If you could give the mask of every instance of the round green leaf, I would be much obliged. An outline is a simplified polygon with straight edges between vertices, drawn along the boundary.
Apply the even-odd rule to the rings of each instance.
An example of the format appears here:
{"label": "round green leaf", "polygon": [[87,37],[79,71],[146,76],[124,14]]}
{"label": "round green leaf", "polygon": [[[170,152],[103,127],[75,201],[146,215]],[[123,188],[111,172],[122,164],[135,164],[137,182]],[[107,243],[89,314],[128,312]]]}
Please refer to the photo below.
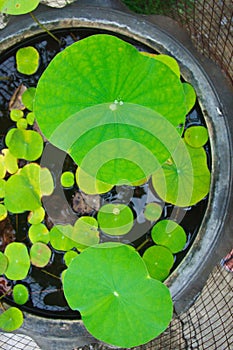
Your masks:
{"label": "round green leaf", "polygon": [[192,147],[197,148],[204,146],[208,140],[208,132],[206,128],[202,126],[194,126],[187,128],[184,134],[184,138],[188,145]]}
{"label": "round green leaf", "polygon": [[24,118],[20,118],[17,122],[16,124],[17,128],[23,130],[27,129],[28,123],[27,125],[27,120]]}
{"label": "round green leaf", "polygon": [[185,95],[186,105],[187,114],[189,113],[194,106],[196,101],[196,94],[194,88],[188,83],[183,83],[183,87]]}
{"label": "round green leaf", "polygon": [[172,317],[172,300],[168,289],[164,284],[149,277],[148,272],[142,259],[138,253],[131,247],[126,245],[108,243],[104,243],[93,247],[88,248],[74,259],[69,266],[64,277],[64,293],[70,307],[81,312],[83,322],[88,331],[95,337],[109,344],[120,347],[127,348],[138,346],[147,342],[157,336],[166,329]]}
{"label": "round green leaf", "polygon": [[20,119],[23,118],[24,114],[22,110],[14,109],[10,111],[10,116],[11,120],[16,122]]}
{"label": "round green leaf", "polygon": [[22,97],[22,101],[24,105],[27,109],[31,111],[33,110],[33,106],[35,94],[36,92],[36,88],[32,87],[31,87],[27,89],[26,89],[23,94]]}
{"label": "round green leaf", "polygon": [[73,186],[74,184],[74,174],[71,172],[67,171],[63,173],[62,173],[60,181],[61,181],[61,185],[64,187],[68,188]]}
{"label": "round green leaf", "polygon": [[20,48],[16,53],[16,61],[17,69],[20,73],[28,75],[34,74],[37,70],[39,65],[39,54],[37,50],[33,47],[29,46],[28,47]]}
{"label": "round green leaf", "polygon": [[104,182],[101,181],[90,175],[84,171],[79,167],[78,167],[75,175],[77,184],[81,191],[87,194],[99,194],[108,192],[113,186]]}
{"label": "round green leaf", "polygon": [[13,155],[11,153],[9,149],[3,149],[2,152],[4,155],[4,161],[6,169],[8,173],[13,174],[17,172],[18,170],[18,163],[17,158]]}
{"label": "round green leaf", "polygon": [[14,286],[13,291],[13,298],[16,303],[20,305],[21,305],[25,304],[28,300],[29,296],[29,294],[28,290],[26,286],[22,284],[18,284]]}
{"label": "round green leaf", "polygon": [[0,327],[3,331],[10,332],[16,330],[22,326],[23,322],[23,315],[22,311],[15,307],[10,307],[10,308],[3,312],[0,316]]}
{"label": "round green leaf", "polygon": [[7,269],[5,273],[6,277],[12,280],[20,280],[25,279],[27,275],[30,267],[30,261],[28,253],[26,246],[23,243],[13,242],[9,244],[8,244],[5,250],[5,254],[8,259],[8,265]]}
{"label": "round green leaf", "polygon": [[68,237],[72,237],[73,231],[73,227],[70,225],[55,225],[50,231],[50,242],[53,248],[60,251],[68,251],[75,247],[76,247],[77,243],[70,238]]}
{"label": "round green leaf", "polygon": [[45,244],[40,242],[37,242],[33,244],[30,250],[30,256],[31,262],[34,266],[41,267],[41,268],[46,266],[49,263],[52,253],[49,247]]}
{"label": "round green leaf", "polygon": [[5,189],[6,181],[5,180],[0,178],[0,198],[4,198],[5,194]]}
{"label": "round green leaf", "polygon": [[6,173],[6,169],[4,160],[4,156],[0,154],[0,179],[3,179],[5,177]]}
{"label": "round green leaf", "polygon": [[150,247],[145,251],[143,255],[143,259],[146,265],[148,270],[151,277],[156,279],[162,281],[169,275],[170,270],[174,263],[174,259],[173,255],[170,250],[165,247],[161,246],[154,246]]}
{"label": "round green leaf", "polygon": [[130,208],[127,206],[123,204],[107,204],[103,206],[102,206],[99,211],[97,217],[98,222],[101,229],[104,232],[111,235],[123,235],[129,232],[133,226],[133,223],[134,219],[133,214]]}
{"label": "round green leaf", "polygon": [[36,209],[35,210],[30,212],[28,218],[28,222],[33,225],[34,225],[38,224],[44,220],[45,215],[45,211],[43,207],[38,207],[40,208]]}
{"label": "round green leaf", "polygon": [[26,117],[27,122],[29,125],[33,125],[35,120],[35,116],[33,112],[29,112]]}
{"label": "round green leaf", "polygon": [[30,239],[32,243],[41,242],[48,244],[50,239],[49,231],[45,225],[41,223],[37,224],[35,224],[30,226],[28,233],[29,235],[29,239]]}
{"label": "round green leaf", "polygon": [[155,221],[159,219],[162,213],[163,208],[162,208],[160,204],[156,203],[149,203],[145,205],[144,215],[146,219],[151,221]]}
{"label": "round green leaf", "polygon": [[207,159],[205,151],[203,148],[194,148],[190,147],[182,141],[177,148],[177,149],[173,154],[173,159],[169,159],[164,165],[153,174],[152,181],[153,186],[158,195],[166,202],[182,207],[193,205],[197,203],[201,200],[208,194],[210,186],[210,172],[207,165]]}
{"label": "round green leaf", "polygon": [[82,250],[87,247],[93,245],[98,244],[99,242],[99,238],[98,223],[95,218],[88,216],[83,216],[78,219],[75,223],[72,234],[72,240],[78,243],[76,246],[77,249]]}
{"label": "round green leaf", "polygon": [[67,266],[71,265],[70,264],[73,260],[78,254],[78,253],[72,250],[68,251],[64,254],[64,261],[66,265]]}
{"label": "round green leaf", "polygon": [[7,216],[7,210],[5,206],[6,205],[0,204],[0,221],[3,221]]}
{"label": "round green leaf", "polygon": [[175,222],[171,220],[161,220],[152,228],[151,235],[153,240],[156,244],[164,246],[170,249],[172,253],[176,253],[182,250],[184,247],[186,243],[186,234],[184,230],[180,225]]}
{"label": "round green leaf", "polygon": [[12,15],[19,15],[31,12],[32,11],[37,7],[40,1],[41,0],[1,0],[0,3],[0,12],[6,13]]}
{"label": "round green leaf", "polygon": [[6,256],[1,252],[0,253],[0,275],[3,275],[5,272],[7,268],[8,264],[8,260]]}

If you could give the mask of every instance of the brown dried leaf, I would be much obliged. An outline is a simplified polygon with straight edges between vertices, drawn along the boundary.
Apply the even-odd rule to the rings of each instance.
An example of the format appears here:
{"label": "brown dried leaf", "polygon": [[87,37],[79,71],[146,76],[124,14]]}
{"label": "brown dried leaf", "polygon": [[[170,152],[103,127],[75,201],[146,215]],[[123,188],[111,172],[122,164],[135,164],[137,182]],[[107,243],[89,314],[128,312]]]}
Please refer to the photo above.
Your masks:
{"label": "brown dried leaf", "polygon": [[25,108],[25,107],[22,102],[22,95],[27,89],[27,87],[25,85],[21,84],[15,91],[9,103],[9,109],[10,111],[15,109],[24,110]]}

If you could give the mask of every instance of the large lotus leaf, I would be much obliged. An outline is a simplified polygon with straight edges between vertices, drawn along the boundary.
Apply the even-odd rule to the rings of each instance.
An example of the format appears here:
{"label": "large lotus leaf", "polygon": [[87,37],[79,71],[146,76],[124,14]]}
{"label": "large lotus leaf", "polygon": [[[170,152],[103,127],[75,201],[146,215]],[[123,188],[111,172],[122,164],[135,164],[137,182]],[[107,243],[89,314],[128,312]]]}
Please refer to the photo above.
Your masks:
{"label": "large lotus leaf", "polygon": [[[129,161],[133,162],[142,167],[144,172],[151,172],[152,164],[148,170],[143,162],[154,164],[144,148],[148,147],[148,154],[154,149],[153,134],[160,140],[160,134],[156,127],[152,127],[152,122],[159,113],[176,128],[185,121],[186,107],[183,86],[178,76],[165,63],[142,55],[131,45],[115,37],[108,35],[94,35],[71,45],[55,57],[43,74],[38,84],[34,104],[35,115],[40,128],[46,137],[56,146],[70,153],[73,158],[84,170],[93,175],[88,168],[80,164],[90,150],[90,136],[97,146],[101,142],[102,161],[106,162],[118,153],[118,158],[127,158],[131,154]],[[103,141],[122,138],[133,141],[126,143],[117,141],[109,145]],[[87,156],[91,163],[95,158],[94,153]],[[108,136],[109,124],[111,124],[111,136]],[[139,135],[135,140],[136,127]],[[119,135],[119,124],[123,126]],[[109,183],[99,175],[99,179]],[[145,132],[145,139],[140,137]],[[134,170],[129,169],[125,175]],[[135,150],[136,143],[139,144]],[[82,145],[80,154],[80,143]],[[82,142],[78,140],[82,137]],[[125,167],[127,171],[127,161]]]}
{"label": "large lotus leaf", "polygon": [[190,147],[183,142],[177,147],[177,151],[173,154],[174,158],[168,161],[157,171],[153,174],[152,179],[153,186],[158,195],[165,201],[181,207],[184,207],[196,204],[208,194],[210,186],[210,172],[207,165],[207,159],[205,151],[203,148],[194,148]]}
{"label": "large lotus leaf", "polygon": [[70,307],[81,312],[83,322],[87,329],[91,333],[97,338],[107,343],[117,346],[127,348],[140,345],[149,341],[157,336],[166,329],[172,317],[172,301],[168,288],[160,282],[150,278],[145,265],[141,257],[132,247],[120,244],[105,243],[96,246],[90,247],[73,259],[68,268],[64,277],[64,293]]}
{"label": "large lotus leaf", "polygon": [[0,0],[0,12],[6,13],[12,15],[19,15],[27,13],[33,11],[38,5],[40,1],[41,0]]}
{"label": "large lotus leaf", "polygon": [[15,128],[13,128],[7,133],[5,141],[12,155],[18,158],[27,159],[25,160],[32,161],[36,160],[41,156],[43,149],[43,140],[40,134],[32,130],[26,130]]}
{"label": "large lotus leaf", "polygon": [[[38,209],[41,205],[41,197],[44,195],[48,195],[52,193],[53,189],[53,180],[51,174],[47,168],[42,168],[37,164],[32,163],[25,166],[7,180],[5,187],[5,196],[4,203],[7,208],[10,212],[17,213],[21,213],[27,210],[32,211]],[[49,186],[44,187],[45,179],[46,174],[46,182]]]}
{"label": "large lotus leaf", "polygon": [[5,273],[6,277],[12,280],[20,280],[24,279],[27,275],[30,267],[30,261],[28,253],[27,248],[23,243],[13,242],[9,244],[8,244],[6,248],[4,253],[8,260],[8,264],[7,269]]}

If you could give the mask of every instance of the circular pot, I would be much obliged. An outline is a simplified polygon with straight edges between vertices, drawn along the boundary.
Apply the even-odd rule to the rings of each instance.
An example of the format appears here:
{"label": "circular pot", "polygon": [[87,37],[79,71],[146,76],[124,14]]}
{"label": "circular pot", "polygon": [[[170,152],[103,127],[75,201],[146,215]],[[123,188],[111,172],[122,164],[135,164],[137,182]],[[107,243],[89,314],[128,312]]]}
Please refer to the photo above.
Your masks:
{"label": "circular pot", "polygon": [[[66,28],[93,28],[123,35],[138,41],[159,52],[175,57],[181,68],[181,73],[184,79],[192,84],[196,91],[198,98],[210,136],[211,155],[212,159],[211,178],[211,187],[208,202],[207,209],[197,236],[188,253],[176,269],[165,282],[170,289],[174,303],[175,312],[179,314],[189,307],[198,295],[213,267],[230,247],[230,218],[232,190],[232,118],[230,123],[230,113],[233,109],[229,90],[226,82],[217,68],[199,56],[192,47],[190,51],[185,46],[190,46],[190,42],[185,42],[181,33],[174,23],[169,22],[170,33],[164,29],[167,20],[160,17],[138,17],[126,12],[118,1],[88,1],[80,1],[62,9],[48,9],[40,6],[36,13],[37,18],[50,30]],[[25,321],[23,327],[16,332],[31,336],[43,350],[64,349],[70,349],[92,343],[96,341],[85,329],[81,321],[71,320],[48,319],[25,313]],[[41,33],[42,29],[31,20],[30,16],[25,15],[18,17],[12,17],[7,27],[0,32],[0,52],[2,53],[10,49],[14,45],[37,34]],[[170,34],[175,33],[182,43]]]}

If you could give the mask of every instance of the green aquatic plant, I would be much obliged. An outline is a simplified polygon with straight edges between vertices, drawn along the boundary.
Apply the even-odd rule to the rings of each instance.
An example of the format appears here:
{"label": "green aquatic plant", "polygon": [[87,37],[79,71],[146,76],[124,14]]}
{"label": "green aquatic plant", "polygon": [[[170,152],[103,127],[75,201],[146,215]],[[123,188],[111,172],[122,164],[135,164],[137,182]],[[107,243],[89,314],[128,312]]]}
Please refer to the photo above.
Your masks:
{"label": "green aquatic plant", "polygon": [[184,134],[184,139],[187,143],[189,145],[192,147],[197,148],[199,148],[203,146],[207,143],[208,139],[208,133],[207,129],[203,126],[193,126],[188,128],[187,128]]}
{"label": "green aquatic plant", "polygon": [[8,309],[0,314],[0,327],[3,331],[10,332],[11,332],[21,327],[23,323],[23,319],[24,320],[22,311],[20,310],[16,307],[11,307]]}
{"label": "green aquatic plant", "polygon": [[29,297],[29,294],[28,289],[25,285],[21,284],[16,284],[13,288],[13,299],[18,305],[22,305],[26,303]]}
{"label": "green aquatic plant", "polygon": [[30,259],[28,253],[27,248],[23,243],[17,242],[12,242],[6,246],[5,251],[4,253],[8,260],[8,263],[7,268],[5,272],[6,277],[12,280],[20,280],[24,279],[27,275],[30,267]]}
{"label": "green aquatic plant", "polygon": [[144,210],[144,215],[146,219],[151,221],[155,221],[159,219],[162,213],[163,209],[160,204],[156,203],[147,203]]}
{"label": "green aquatic plant", "polygon": [[30,240],[33,244],[37,242],[41,242],[46,244],[49,243],[50,238],[49,233],[49,231],[45,225],[41,223],[37,223],[39,224],[35,224],[31,225],[28,231],[28,235]]}
{"label": "green aquatic plant", "polygon": [[39,65],[39,59],[40,57],[38,52],[34,47],[30,46],[26,47],[24,47],[19,49],[16,54],[16,61],[17,69],[20,73],[28,75],[32,75],[32,74],[36,73],[37,70]]}
{"label": "green aquatic plant", "polygon": [[46,266],[49,263],[52,253],[49,247],[45,244],[41,242],[36,242],[31,246],[30,253],[30,258],[31,262],[33,265],[41,268]]}
{"label": "green aquatic plant", "polygon": [[[33,111],[33,103],[36,91],[36,88],[32,87],[28,88],[27,88],[22,95],[22,100],[23,104],[28,110]],[[28,58],[29,60],[29,57]]]}
{"label": "green aquatic plant", "polygon": [[37,8],[38,4],[39,4],[40,0],[29,0],[31,1],[25,0],[1,0],[0,3],[0,12],[1,12],[13,15],[19,15],[28,13],[32,11]]}
{"label": "green aquatic plant", "polygon": [[68,171],[65,171],[67,172],[63,172],[61,176],[60,181],[62,186],[68,188],[73,186],[74,184],[74,175],[72,172]]}
{"label": "green aquatic plant", "polygon": [[165,247],[161,246],[151,246],[145,251],[143,255],[143,259],[147,267],[149,273],[151,277],[161,281],[164,281],[169,274],[172,267],[174,263],[174,259],[173,255],[169,249]]}

